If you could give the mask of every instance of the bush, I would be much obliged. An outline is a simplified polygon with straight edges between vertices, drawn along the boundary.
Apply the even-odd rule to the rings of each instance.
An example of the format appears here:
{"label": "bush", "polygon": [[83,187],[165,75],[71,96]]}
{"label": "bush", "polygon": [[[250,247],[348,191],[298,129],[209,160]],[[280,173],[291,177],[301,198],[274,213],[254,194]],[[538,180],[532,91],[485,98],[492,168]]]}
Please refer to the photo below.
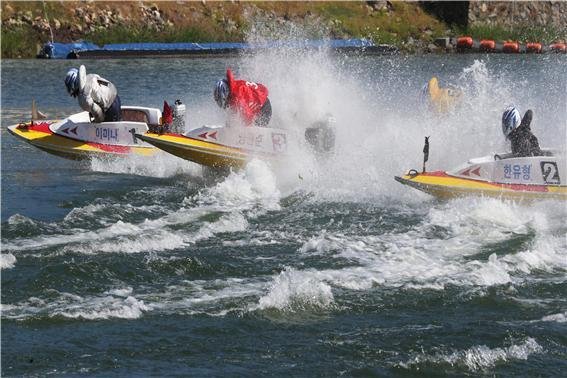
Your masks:
{"label": "bush", "polygon": [[1,33],[1,58],[5,59],[16,58],[34,58],[41,46],[41,37],[30,25],[26,25],[13,29],[7,30],[6,28],[2,28]]}

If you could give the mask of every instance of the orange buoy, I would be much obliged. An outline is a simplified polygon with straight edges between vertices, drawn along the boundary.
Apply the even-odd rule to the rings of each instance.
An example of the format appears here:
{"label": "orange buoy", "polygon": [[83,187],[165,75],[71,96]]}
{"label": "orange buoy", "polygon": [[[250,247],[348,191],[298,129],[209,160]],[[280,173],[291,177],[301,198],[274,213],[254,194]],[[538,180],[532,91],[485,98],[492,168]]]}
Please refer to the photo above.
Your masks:
{"label": "orange buoy", "polygon": [[462,36],[464,37],[459,37],[457,40],[457,48],[462,49],[469,49],[473,47],[473,41],[472,37],[468,36]]}
{"label": "orange buoy", "polygon": [[518,43],[516,42],[505,42],[503,45],[502,51],[505,53],[518,53],[520,52],[520,48]]}
{"label": "orange buoy", "polygon": [[567,51],[567,47],[565,43],[554,43],[550,45],[550,47],[551,51],[564,53]]}
{"label": "orange buoy", "polygon": [[488,52],[495,51],[496,45],[495,41],[493,40],[481,40],[480,43],[480,50]]}
{"label": "orange buoy", "polygon": [[526,46],[526,52],[529,53],[542,53],[542,44],[540,43],[534,42],[536,43],[527,43]]}

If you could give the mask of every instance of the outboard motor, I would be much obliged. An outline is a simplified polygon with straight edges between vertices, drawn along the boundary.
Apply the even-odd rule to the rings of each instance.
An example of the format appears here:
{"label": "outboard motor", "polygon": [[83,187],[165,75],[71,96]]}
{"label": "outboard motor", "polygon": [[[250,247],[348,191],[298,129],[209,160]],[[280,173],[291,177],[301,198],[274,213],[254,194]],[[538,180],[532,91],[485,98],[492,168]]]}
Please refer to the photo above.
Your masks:
{"label": "outboard motor", "polygon": [[326,154],[331,152],[334,150],[335,142],[335,128],[336,120],[332,115],[328,115],[326,119],[313,123],[312,126],[305,130],[305,139],[311,146],[316,153],[321,154]]}
{"label": "outboard motor", "polygon": [[174,102],[173,113],[172,132],[182,134],[185,132],[185,118],[186,108],[184,104],[178,99]]}

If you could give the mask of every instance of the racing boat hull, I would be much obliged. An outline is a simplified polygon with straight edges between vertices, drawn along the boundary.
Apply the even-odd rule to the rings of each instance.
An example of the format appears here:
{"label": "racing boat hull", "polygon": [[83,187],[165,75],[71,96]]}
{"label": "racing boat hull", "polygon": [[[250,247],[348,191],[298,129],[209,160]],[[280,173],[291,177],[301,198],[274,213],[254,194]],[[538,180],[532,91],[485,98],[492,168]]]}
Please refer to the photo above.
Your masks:
{"label": "racing boat hull", "polygon": [[92,142],[87,142],[59,135],[52,132],[49,128],[50,123],[55,121],[41,121],[43,122],[28,123],[9,126],[8,131],[13,135],[44,151],[57,156],[73,160],[80,160],[89,159],[93,157],[99,157],[110,156],[115,157],[126,156],[131,154],[143,156],[150,156],[155,154],[158,150],[150,146],[124,146]]}
{"label": "racing boat hull", "polygon": [[566,172],[565,160],[554,156],[510,158],[496,160],[492,157],[488,157],[470,160],[467,164],[451,172],[441,171],[419,173],[413,170],[402,176],[395,176],[396,181],[439,198],[446,199],[465,196],[480,196],[493,197],[516,200],[535,200],[550,199],[567,200],[567,187],[564,183]]}
{"label": "racing boat hull", "polygon": [[238,127],[204,126],[188,132],[184,135],[175,133],[166,133],[160,134],[153,132],[149,132],[142,134],[136,134],[136,137],[147,143],[178,157],[204,166],[216,168],[243,167],[251,158],[255,157],[265,160],[274,160],[287,155],[289,136],[285,130],[260,127]]}
{"label": "racing boat hull", "polygon": [[227,167],[233,167],[238,168],[244,166],[247,160],[247,154],[239,149],[225,146],[210,142],[200,140],[178,134],[166,133],[168,134],[160,134],[148,132],[144,134],[136,134],[137,138],[173,155],[192,162],[205,166],[218,168]]}
{"label": "racing boat hull", "polygon": [[159,109],[139,107],[123,107],[123,114],[131,119],[118,122],[91,123],[87,112],[78,113],[62,120],[45,120],[22,123],[8,127],[8,131],[17,138],[21,139],[38,148],[51,154],[69,159],[78,160],[88,159],[94,157],[122,157],[130,155],[151,156],[159,151],[153,146],[143,143],[136,143],[131,132],[132,128],[137,132],[143,132],[148,130],[148,119],[153,119],[157,123],[159,119]]}
{"label": "racing boat hull", "polygon": [[396,181],[442,199],[448,199],[466,196],[484,196],[518,200],[523,199],[533,200],[538,199],[558,199],[567,200],[567,189],[565,186],[527,185],[514,185],[498,183],[494,183],[463,179],[452,176],[445,172],[439,171],[433,172],[420,173],[416,175],[395,176]]}

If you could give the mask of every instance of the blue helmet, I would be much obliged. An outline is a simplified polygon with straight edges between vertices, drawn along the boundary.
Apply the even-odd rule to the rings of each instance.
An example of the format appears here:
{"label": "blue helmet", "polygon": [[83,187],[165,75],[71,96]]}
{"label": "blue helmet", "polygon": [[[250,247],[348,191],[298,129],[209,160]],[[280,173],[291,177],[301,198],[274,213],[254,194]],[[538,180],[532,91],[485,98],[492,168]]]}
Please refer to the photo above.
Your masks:
{"label": "blue helmet", "polygon": [[227,80],[226,79],[222,79],[217,82],[215,86],[214,93],[214,98],[219,107],[224,108],[228,107],[228,98],[230,91]]}
{"label": "blue helmet", "polygon": [[67,90],[70,95],[74,97],[78,94],[79,88],[79,71],[75,68],[71,68],[67,73],[65,79],[65,83]]}
{"label": "blue helmet", "polygon": [[510,105],[504,112],[502,116],[502,130],[505,137],[508,138],[511,133],[520,125],[521,121],[521,117],[520,113],[517,108],[512,105]]}

